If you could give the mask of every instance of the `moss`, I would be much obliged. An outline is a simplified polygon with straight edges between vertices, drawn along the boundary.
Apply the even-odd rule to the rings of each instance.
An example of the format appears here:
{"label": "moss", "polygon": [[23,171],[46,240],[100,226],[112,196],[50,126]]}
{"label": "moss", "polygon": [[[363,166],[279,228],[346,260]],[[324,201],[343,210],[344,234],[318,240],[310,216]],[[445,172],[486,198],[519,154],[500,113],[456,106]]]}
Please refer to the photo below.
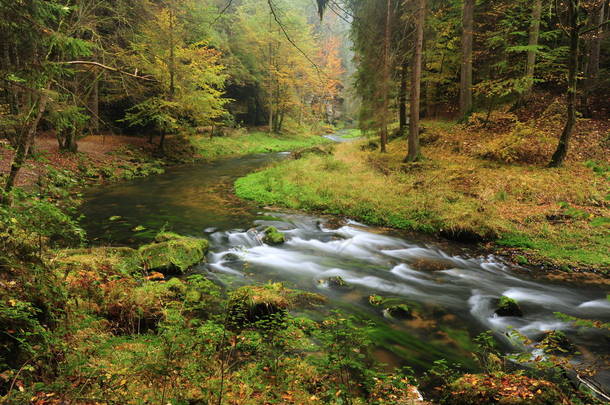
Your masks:
{"label": "moss", "polygon": [[263,238],[263,242],[269,245],[279,245],[285,242],[285,236],[274,227],[270,226],[265,229]]}
{"label": "moss", "polygon": [[56,268],[67,273],[74,270],[79,271],[93,271],[103,276],[108,276],[116,274],[132,275],[142,270],[143,266],[141,258],[137,250],[126,247],[95,247],[97,248],[79,249],[70,249],[59,251],[54,264]]}
{"label": "moss", "polygon": [[494,313],[499,316],[512,316],[519,317],[523,316],[522,310],[516,300],[506,296],[503,296],[499,299],[497,308]]}
{"label": "moss", "polygon": [[183,237],[175,234],[163,233],[156,238],[163,241],[142,246],[138,250],[142,258],[144,265],[147,270],[176,270],[183,271],[192,266],[203,261],[208,248],[208,240],[187,237]]}
{"label": "moss", "polygon": [[569,404],[568,400],[561,392],[557,386],[548,381],[535,379],[519,374],[500,373],[490,374],[466,374],[446,387],[442,404],[451,405],[489,404],[534,405],[550,405]]}

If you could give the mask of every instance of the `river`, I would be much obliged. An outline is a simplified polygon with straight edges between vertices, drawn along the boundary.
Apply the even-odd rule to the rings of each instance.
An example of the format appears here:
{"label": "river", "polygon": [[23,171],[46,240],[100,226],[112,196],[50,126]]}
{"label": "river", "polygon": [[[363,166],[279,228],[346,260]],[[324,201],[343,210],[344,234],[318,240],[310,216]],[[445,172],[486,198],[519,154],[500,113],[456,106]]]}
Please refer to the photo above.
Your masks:
{"label": "river", "polygon": [[[207,261],[196,268],[229,288],[241,285],[279,280],[288,286],[320,293],[330,298],[328,309],[336,308],[375,322],[374,337],[377,357],[390,367],[408,365],[419,371],[426,369],[436,360],[444,358],[461,364],[467,369],[476,369],[471,354],[473,347],[472,339],[481,332],[491,330],[505,352],[528,350],[508,336],[513,329],[533,340],[540,340],[548,330],[562,330],[582,353],[574,361],[599,366],[610,353],[609,335],[592,329],[578,329],[558,319],[553,312],[610,322],[610,302],[606,298],[606,291],[588,286],[565,284],[534,279],[526,268],[515,269],[497,257],[481,254],[470,247],[390,230],[371,227],[348,220],[272,209],[261,209],[232,195],[232,184],[236,178],[286,157],[288,153],[280,153],[233,158],[172,168],[164,174],[90,189],[85,194],[83,224],[94,244],[121,244],[134,245],[151,239],[161,229],[209,239],[212,245]],[[415,314],[411,319],[393,319],[368,301],[371,294],[409,305]],[[494,314],[496,300],[503,295],[516,299],[522,307],[524,317],[499,317]],[[267,246],[261,242],[260,231],[272,224],[285,234],[288,242],[279,246]],[[339,289],[329,287],[325,279],[341,276],[350,287]],[[607,390],[610,385],[610,373],[602,371],[595,377]]]}

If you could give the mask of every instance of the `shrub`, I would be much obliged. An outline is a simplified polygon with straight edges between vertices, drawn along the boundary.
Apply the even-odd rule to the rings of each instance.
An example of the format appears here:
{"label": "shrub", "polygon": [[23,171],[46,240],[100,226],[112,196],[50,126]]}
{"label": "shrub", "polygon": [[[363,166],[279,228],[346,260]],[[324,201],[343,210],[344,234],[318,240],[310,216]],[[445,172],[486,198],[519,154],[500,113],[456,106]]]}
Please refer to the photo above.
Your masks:
{"label": "shrub", "polygon": [[534,379],[520,374],[508,374],[499,372],[491,374],[466,374],[446,387],[445,397],[442,403],[448,405],[493,404],[532,405],[569,404],[568,400],[555,385],[547,381]]}
{"label": "shrub", "polygon": [[516,115],[510,112],[494,111],[491,114],[476,112],[470,116],[466,125],[471,129],[476,130],[481,130],[497,132],[503,132],[510,131],[517,123],[518,119]]}
{"label": "shrub", "polygon": [[524,123],[517,123],[514,129],[507,136],[500,136],[482,146],[476,154],[482,158],[505,163],[543,163],[547,161],[552,151],[552,142],[550,138],[536,129]]}

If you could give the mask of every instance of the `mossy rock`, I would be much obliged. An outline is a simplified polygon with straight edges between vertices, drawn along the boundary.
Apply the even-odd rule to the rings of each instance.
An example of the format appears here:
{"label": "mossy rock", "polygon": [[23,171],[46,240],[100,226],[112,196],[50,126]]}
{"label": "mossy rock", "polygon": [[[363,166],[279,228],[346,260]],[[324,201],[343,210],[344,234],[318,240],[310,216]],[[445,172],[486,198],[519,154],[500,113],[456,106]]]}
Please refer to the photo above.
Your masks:
{"label": "mossy rock", "polygon": [[368,297],[368,301],[370,305],[374,306],[378,306],[382,305],[384,301],[383,297],[382,297],[378,295],[371,295]]}
{"label": "mossy rock", "polygon": [[138,250],[147,271],[178,271],[182,272],[194,265],[203,261],[207,252],[209,244],[207,240],[182,236],[170,233],[162,233],[155,238],[158,242],[142,246]]}
{"label": "mossy rock", "polygon": [[327,156],[332,155],[334,151],[334,145],[328,145],[326,146],[315,146],[294,151],[291,155],[292,158],[296,160],[300,159],[308,155]]}
{"label": "mossy rock", "polygon": [[340,276],[332,276],[334,277],[330,277],[323,279],[318,280],[318,283],[323,284],[324,284],[330,288],[337,289],[346,289],[350,287],[348,283]]}
{"label": "mossy rock", "polygon": [[231,295],[229,306],[229,316],[231,323],[235,326],[240,327],[264,321],[275,322],[281,323],[285,318],[287,311],[291,305],[290,300],[286,297],[287,291],[281,283],[272,283],[261,286],[247,286],[236,289]]}
{"label": "mossy rock", "polygon": [[384,313],[388,315],[389,317],[397,319],[408,319],[412,318],[411,309],[405,304],[399,304],[395,305],[389,306],[384,309]]}
{"label": "mossy rock", "polygon": [[303,291],[285,288],[282,283],[271,283],[261,286],[247,286],[239,288],[232,293],[230,297],[229,310],[230,320],[234,326],[241,327],[258,323],[262,321],[272,323],[276,326],[282,323],[288,310],[295,308],[306,308],[317,307],[326,303],[327,299],[323,295]]}
{"label": "mossy rock", "polygon": [[68,273],[73,270],[80,271],[94,271],[102,276],[107,276],[120,274],[131,275],[136,273],[142,270],[143,266],[141,258],[137,250],[126,247],[96,247],[85,249],[69,249],[58,252],[54,265],[61,271]]}
{"label": "mossy rock", "polygon": [[539,344],[539,345],[546,353],[558,355],[572,355],[577,352],[577,348],[570,340],[562,331],[553,330],[546,333],[544,337]]}
{"label": "mossy rock", "polygon": [[555,384],[544,380],[535,379],[519,374],[508,374],[500,372],[492,374],[467,374],[445,387],[442,404],[449,405],[499,404],[508,405],[566,405],[570,403]]}
{"label": "mossy rock", "polygon": [[285,243],[285,236],[274,227],[270,226],[264,230],[263,242],[269,245],[279,245]]}
{"label": "mossy rock", "polygon": [[73,249],[63,250],[58,253],[55,262],[55,267],[59,270],[67,273],[73,270],[79,270],[94,271],[102,275],[114,275],[119,274],[132,275],[143,270],[154,271],[172,271],[176,270],[183,271],[192,266],[203,261],[207,252],[209,244],[207,240],[187,237],[172,233],[165,232],[157,235],[156,242],[145,245],[136,250],[128,247],[100,247],[84,249]]}
{"label": "mossy rock", "polygon": [[513,299],[506,296],[502,296],[498,301],[497,308],[495,311],[495,314],[502,317],[506,317],[510,316],[517,317],[522,317],[523,313],[517,301]]}

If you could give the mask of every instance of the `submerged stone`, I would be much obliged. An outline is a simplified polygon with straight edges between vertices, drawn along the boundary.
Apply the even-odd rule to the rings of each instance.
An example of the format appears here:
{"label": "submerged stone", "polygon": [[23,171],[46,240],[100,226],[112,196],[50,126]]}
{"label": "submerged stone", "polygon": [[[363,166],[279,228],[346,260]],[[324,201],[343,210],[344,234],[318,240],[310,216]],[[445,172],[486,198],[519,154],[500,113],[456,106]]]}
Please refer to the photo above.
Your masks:
{"label": "submerged stone", "polygon": [[387,315],[393,318],[402,319],[408,319],[412,318],[411,309],[405,304],[399,304],[397,305],[393,305],[385,308],[384,311]]}
{"label": "submerged stone", "polygon": [[518,317],[522,317],[523,315],[522,311],[518,303],[513,299],[506,296],[503,296],[499,299],[497,308],[494,313],[499,316],[506,317],[511,316]]}
{"label": "submerged stone", "polygon": [[272,226],[268,226],[264,231],[263,242],[269,245],[279,245],[285,242],[285,236],[274,227]]}
{"label": "submerged stone", "polygon": [[324,284],[330,288],[340,289],[344,289],[349,287],[349,284],[340,276],[332,276],[334,277],[330,277],[323,279],[318,280],[319,285],[320,284]]}
{"label": "submerged stone", "polygon": [[370,295],[368,299],[369,304],[375,306],[379,306],[384,302],[383,297],[382,297],[378,295]]}

